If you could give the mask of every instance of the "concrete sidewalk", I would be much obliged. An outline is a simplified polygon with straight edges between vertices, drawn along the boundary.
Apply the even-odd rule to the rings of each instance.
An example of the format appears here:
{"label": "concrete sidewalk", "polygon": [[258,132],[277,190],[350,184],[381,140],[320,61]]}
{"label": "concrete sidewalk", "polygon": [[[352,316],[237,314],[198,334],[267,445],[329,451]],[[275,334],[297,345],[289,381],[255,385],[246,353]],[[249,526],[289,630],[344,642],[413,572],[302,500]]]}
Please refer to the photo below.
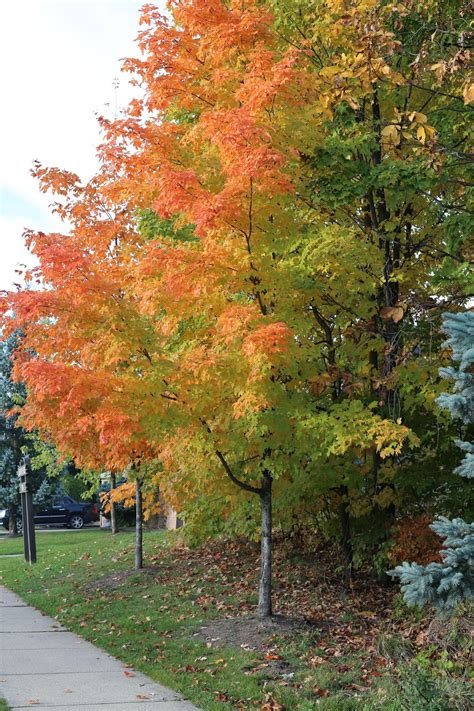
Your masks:
{"label": "concrete sidewalk", "polygon": [[4,697],[12,709],[24,709],[39,708],[63,711],[70,709],[80,711],[196,711],[196,707],[180,698],[176,693],[152,681],[144,675],[126,667],[119,661],[78,636],[68,631],[55,620],[27,605],[17,596],[0,585],[0,697]]}

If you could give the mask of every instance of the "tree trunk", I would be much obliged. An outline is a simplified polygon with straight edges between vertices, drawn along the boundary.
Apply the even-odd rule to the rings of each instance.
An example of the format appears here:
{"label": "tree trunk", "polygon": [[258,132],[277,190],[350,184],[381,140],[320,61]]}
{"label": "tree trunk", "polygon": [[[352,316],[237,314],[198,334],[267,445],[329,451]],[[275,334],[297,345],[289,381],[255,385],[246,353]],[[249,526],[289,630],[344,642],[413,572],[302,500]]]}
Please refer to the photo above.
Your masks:
{"label": "tree trunk", "polygon": [[272,476],[265,470],[263,477],[260,496],[261,502],[261,561],[259,591],[258,612],[258,617],[264,619],[272,616]]}
{"label": "tree trunk", "polygon": [[143,566],[143,539],[142,516],[142,495],[140,482],[137,477],[136,484],[136,526],[135,549],[135,569],[140,570]]}
{"label": "tree trunk", "polygon": [[[116,511],[116,504],[111,501],[110,515],[111,519],[111,531],[113,535],[118,534],[118,529]],[[111,486],[111,492],[116,486],[116,476],[114,472],[111,472],[110,476]]]}
{"label": "tree trunk", "polygon": [[343,573],[345,582],[348,583],[352,578],[353,551],[351,534],[350,519],[348,508],[348,490],[347,486],[343,485],[340,488],[341,501],[339,513],[341,530],[341,545],[343,553],[344,561]]}

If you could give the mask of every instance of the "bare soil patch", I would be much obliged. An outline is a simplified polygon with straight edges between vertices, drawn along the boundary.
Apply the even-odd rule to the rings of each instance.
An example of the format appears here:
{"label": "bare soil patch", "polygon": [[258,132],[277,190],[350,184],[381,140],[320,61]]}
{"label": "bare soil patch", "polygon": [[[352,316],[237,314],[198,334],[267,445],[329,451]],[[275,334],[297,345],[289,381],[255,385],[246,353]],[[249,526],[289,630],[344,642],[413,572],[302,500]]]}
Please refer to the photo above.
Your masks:
{"label": "bare soil patch", "polygon": [[104,592],[118,589],[126,585],[129,579],[135,576],[152,575],[156,574],[156,566],[147,566],[140,570],[130,569],[120,570],[108,575],[88,583],[83,586],[86,593],[100,592]]}
{"label": "bare soil patch", "polygon": [[269,647],[275,638],[294,637],[302,632],[306,633],[320,629],[322,625],[317,626],[300,619],[286,617],[282,615],[276,615],[266,621],[254,616],[247,616],[238,618],[222,619],[210,621],[192,636],[205,640],[209,645],[239,647],[250,650],[257,650]]}

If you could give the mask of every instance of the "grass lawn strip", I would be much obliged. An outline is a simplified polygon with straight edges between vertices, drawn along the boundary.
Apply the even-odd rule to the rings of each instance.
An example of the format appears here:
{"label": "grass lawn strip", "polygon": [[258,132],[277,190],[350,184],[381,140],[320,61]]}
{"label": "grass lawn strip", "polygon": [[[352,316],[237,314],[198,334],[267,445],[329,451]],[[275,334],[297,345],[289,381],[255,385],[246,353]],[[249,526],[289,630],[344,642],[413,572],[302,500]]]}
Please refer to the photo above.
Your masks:
{"label": "grass lawn strip", "polygon": [[[114,537],[108,531],[90,530],[81,532],[38,535],[38,564],[29,567],[19,558],[0,558],[1,582],[19,594],[24,600],[59,620],[64,625],[159,682],[178,691],[202,709],[263,709],[267,711],[325,709],[400,709],[384,696],[387,661],[374,647],[376,630],[389,609],[389,595],[382,591],[372,601],[374,609],[368,609],[358,593],[349,598],[342,591],[325,601],[323,588],[303,578],[305,567],[281,560],[276,569],[276,599],[287,620],[282,625],[277,622],[262,628],[255,619],[231,619],[253,614],[255,602],[255,550],[250,546],[235,546],[230,550],[213,545],[194,551],[170,548],[162,532],[145,533],[145,569],[137,574],[133,570],[133,534],[123,532]],[[22,539],[0,540],[0,554],[21,552]],[[303,610],[312,617],[310,625],[301,620]],[[287,623],[299,611],[299,624]]]}
{"label": "grass lawn strip", "polygon": [[[33,567],[26,566],[21,559],[1,558],[2,582],[19,594],[27,602],[61,621],[65,626],[164,684],[179,691],[205,709],[227,709],[229,700],[244,707],[262,698],[260,683],[256,678],[241,673],[242,668],[254,663],[247,651],[209,649],[205,642],[194,639],[191,635],[208,617],[195,602],[200,593],[195,590],[186,595],[173,576],[161,533],[144,535],[148,558],[164,558],[163,564],[153,560],[156,569],[153,576],[146,570],[142,573],[130,575],[133,558],[133,535],[124,533],[112,538],[109,532],[84,531],[76,534],[58,533],[37,536],[38,563]],[[23,543],[19,538],[2,543],[1,553],[16,553]],[[109,590],[100,583],[96,592],[95,582],[107,578],[111,584]]]}

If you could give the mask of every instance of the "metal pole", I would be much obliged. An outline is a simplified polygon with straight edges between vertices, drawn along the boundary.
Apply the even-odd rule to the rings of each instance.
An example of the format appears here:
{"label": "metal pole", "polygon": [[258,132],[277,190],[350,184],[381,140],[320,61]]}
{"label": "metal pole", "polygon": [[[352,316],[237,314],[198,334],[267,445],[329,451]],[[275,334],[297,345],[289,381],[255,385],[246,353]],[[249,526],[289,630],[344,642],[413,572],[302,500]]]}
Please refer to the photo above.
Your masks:
{"label": "metal pole", "polygon": [[[23,526],[23,535],[24,553],[25,561],[29,562],[27,535],[26,537],[25,530],[23,513],[26,509],[26,494],[24,493],[20,493],[21,503],[22,518]],[[20,483],[20,492],[21,492],[21,481]]]}
{"label": "metal pole", "polygon": [[22,511],[25,561],[31,564],[36,562],[36,547],[33,506],[31,486],[31,468],[29,458],[26,456],[18,469],[18,475],[20,479],[20,488]]}

